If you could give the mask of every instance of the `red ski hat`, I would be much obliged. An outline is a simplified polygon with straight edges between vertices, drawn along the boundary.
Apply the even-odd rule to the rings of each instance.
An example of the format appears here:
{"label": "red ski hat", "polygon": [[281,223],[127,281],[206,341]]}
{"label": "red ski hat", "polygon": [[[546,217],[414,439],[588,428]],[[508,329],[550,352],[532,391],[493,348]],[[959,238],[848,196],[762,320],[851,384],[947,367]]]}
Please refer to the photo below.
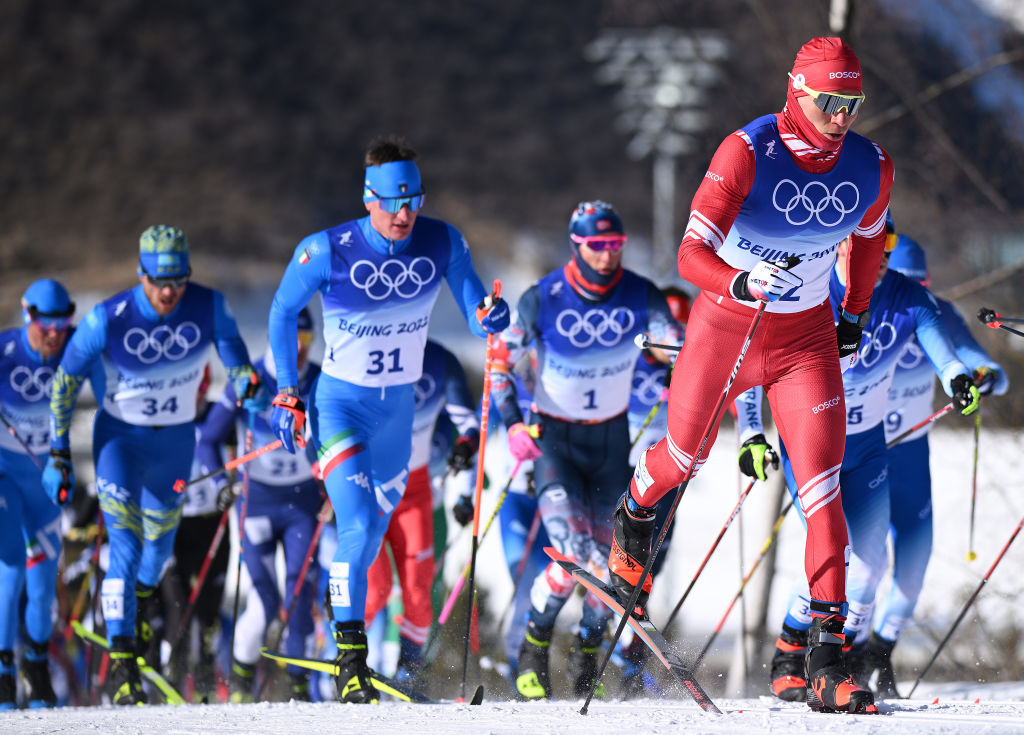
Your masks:
{"label": "red ski hat", "polygon": [[[817,37],[805,43],[797,53],[791,73],[794,78],[801,74],[804,83],[813,90],[825,92],[840,91],[862,92],[862,70],[858,59],[853,49],[838,37]],[[797,97],[806,95],[805,91],[792,89]],[[794,87],[791,79],[790,88]]]}

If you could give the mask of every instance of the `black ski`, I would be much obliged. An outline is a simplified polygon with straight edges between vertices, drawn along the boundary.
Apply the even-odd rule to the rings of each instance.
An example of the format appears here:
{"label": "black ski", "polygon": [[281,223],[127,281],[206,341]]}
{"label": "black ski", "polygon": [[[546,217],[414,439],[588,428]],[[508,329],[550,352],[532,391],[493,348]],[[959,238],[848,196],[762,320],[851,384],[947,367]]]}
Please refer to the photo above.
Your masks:
{"label": "black ski", "polygon": [[[403,701],[419,704],[449,704],[451,701],[439,700],[428,697],[405,684],[371,670],[371,680],[374,686],[379,692]],[[326,673],[336,677],[338,673],[338,666],[332,661],[325,661],[318,659],[299,657],[292,657],[262,648],[260,654],[266,658],[286,664]],[[484,689],[481,684],[476,689],[468,702],[471,705],[479,705],[483,702]]]}
{"label": "black ski", "polygon": [[[691,671],[649,619],[639,620],[631,615],[627,615],[627,623],[672,674],[687,692],[704,711],[717,714],[723,714],[706,693]],[[561,567],[589,591],[620,616],[626,615],[623,604],[614,589],[604,583],[598,578],[552,547],[547,547],[543,550]]]}

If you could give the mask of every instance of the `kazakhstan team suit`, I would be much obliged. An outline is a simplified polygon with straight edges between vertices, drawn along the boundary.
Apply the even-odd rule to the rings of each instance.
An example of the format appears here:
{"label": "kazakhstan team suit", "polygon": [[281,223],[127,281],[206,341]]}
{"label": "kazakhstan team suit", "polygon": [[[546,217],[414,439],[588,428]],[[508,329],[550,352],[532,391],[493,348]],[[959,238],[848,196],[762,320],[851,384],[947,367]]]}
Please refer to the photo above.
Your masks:
{"label": "kazakhstan team suit", "polygon": [[[888,450],[891,528],[894,554],[892,587],[875,616],[874,631],[886,641],[896,641],[911,618],[921,591],[932,547],[932,511],[928,437],[930,423],[911,434]],[[889,393],[884,425],[887,444],[903,432],[932,415],[935,379],[935,373],[916,339],[911,339],[898,361]],[[940,309],[942,324],[956,350],[957,356],[972,372],[984,367],[997,369],[996,395],[1007,390],[1005,374],[972,335],[963,319],[951,303],[933,295]]]}
{"label": "kazakhstan team suit", "polygon": [[[479,426],[465,372],[455,356],[440,344],[428,338],[424,350],[422,374],[414,385],[415,406],[413,418],[409,477],[405,493],[393,515],[385,538],[392,551],[402,593],[403,612],[400,627],[401,638],[416,645],[415,649],[403,644],[403,661],[419,662],[419,647],[425,643],[433,618],[431,591],[435,574],[434,561],[433,495],[429,466],[435,425],[442,410],[446,411],[459,436],[479,435]],[[369,571],[366,619],[372,621],[387,604],[393,578],[391,562],[382,546]]]}
{"label": "kazakhstan team suit", "polygon": [[335,622],[364,621],[367,573],[378,552],[392,513],[405,492],[411,449],[411,434],[415,405],[415,384],[421,376],[430,313],[441,289],[442,278],[446,280],[474,335],[486,336],[473,314],[486,292],[474,271],[469,249],[458,230],[442,221],[419,215],[407,240],[392,242],[373,230],[368,216],[310,235],[299,243],[281,281],[270,312],[269,331],[280,386],[296,385],[296,316],[318,289],[322,293],[326,350],[321,375],[315,386],[308,411],[312,434],[326,488],[338,518],[338,544],[330,570],[330,598]]}
{"label": "kazakhstan team suit", "polygon": [[[541,429],[537,444],[543,454],[534,463],[534,479],[543,525],[554,547],[580,564],[604,569],[612,538],[612,513],[630,474],[628,410],[634,366],[639,351],[633,340],[637,333],[648,332],[655,340],[677,342],[682,335],[662,294],[651,281],[625,269],[621,279],[603,302],[584,299],[571,283],[566,271],[571,265],[550,273],[522,294],[511,326],[502,335],[503,348],[496,349],[505,370],[495,370],[493,389],[506,429],[523,420],[509,372],[533,344],[538,357],[532,416]],[[552,630],[557,616],[575,586],[573,578],[551,562],[536,576],[531,593],[530,624],[541,630]],[[581,635],[588,639],[602,632],[612,612],[589,593],[585,598]]]}
{"label": "kazakhstan team suit", "polygon": [[[0,608],[0,651],[13,650],[19,627],[21,594],[23,587],[27,589],[27,606],[25,610],[25,632],[32,641],[42,644],[50,640],[53,624],[51,608],[56,595],[57,564],[61,551],[60,509],[47,495],[41,484],[41,470],[17,440],[4,428],[0,433],[0,587],[3,591],[4,604]],[[27,327],[0,332],[0,407],[4,418],[41,463],[45,463],[50,448],[50,391],[54,373],[61,360],[60,354],[46,359],[29,345]],[[102,390],[94,381],[93,390]]]}
{"label": "kazakhstan team suit", "polygon": [[232,380],[249,366],[249,355],[221,293],[190,281],[176,309],[166,318],[156,314],[140,285],[112,297],[93,308],[70,339],[53,384],[51,411],[55,429],[51,441],[51,448],[69,450],[69,432],[74,405],[82,382],[98,362],[105,372],[105,387],[93,427],[93,451],[99,499],[110,542],[110,564],[100,592],[109,641],[117,636],[134,637],[136,616],[135,582],[155,588],[172,549],[185,495],[173,491],[174,481],[189,477],[196,441],[194,424],[197,392],[211,348],[215,347]]}
{"label": "kazakhstan team suit", "polygon": [[[275,556],[278,543],[283,547],[286,568],[284,610],[290,608],[295,587],[317,524],[316,516],[322,503],[321,493],[312,473],[312,462],[305,452],[287,453],[277,449],[262,455],[246,465],[250,477],[244,528],[243,556],[262,609],[248,607],[238,622],[239,630],[235,637],[234,659],[246,664],[256,664],[268,622],[276,617],[282,605],[275,566]],[[204,473],[223,465],[221,449],[231,436],[244,436],[248,427],[248,412],[238,406],[238,396],[230,383],[221,398],[211,408],[201,428],[196,455]],[[314,627],[312,616],[312,579],[307,576],[289,622],[284,651],[290,656],[305,656]],[[264,446],[277,438],[268,423],[271,411],[270,407],[252,416],[253,447]],[[278,391],[271,355],[266,355],[253,366],[263,384],[272,396]],[[319,365],[307,361],[299,372],[299,398],[306,400],[320,371]],[[241,503],[236,503],[236,512],[241,514]]]}
{"label": "kazakhstan team suit", "polygon": [[[775,114],[757,118],[733,135],[745,143],[755,169],[752,185],[727,233],[721,231],[701,207],[699,190],[679,254],[681,275],[704,287],[695,300],[687,325],[687,339],[676,362],[670,390],[667,437],[645,452],[634,474],[631,495],[640,505],[651,506],[676,486],[693,463],[713,409],[729,379],[759,301],[742,301],[706,287],[736,273],[733,269],[750,270],[760,261],[796,256],[801,261],[789,270],[804,282],[767,305],[727,397],[730,401],[756,385],[764,386],[780,435],[791,444],[800,500],[809,523],[804,565],[815,600],[838,603],[844,601],[846,529],[838,497],[845,422],[842,380],[828,286],[838,242],[853,232],[874,238],[884,225],[884,215],[871,225],[862,221],[882,191],[883,151],[867,139],[849,131],[835,163],[826,173],[810,173],[798,165],[781,137]],[[695,475],[707,458],[706,452],[692,469]],[[718,423],[710,428],[709,442],[716,440]],[[705,257],[704,249],[713,248],[718,258]]]}
{"label": "kazakhstan team suit", "polygon": [[[952,395],[951,380],[968,371],[957,355],[942,324],[937,303],[922,285],[890,269],[875,287],[857,361],[843,376],[846,408],[846,443],[840,478],[843,509],[847,520],[851,549],[846,591],[849,607],[845,630],[848,643],[867,630],[878,584],[888,564],[886,539],[899,502],[894,502],[888,475],[889,469],[884,423],[890,386],[896,366],[907,344],[916,338],[948,394]],[[810,628],[811,621],[807,599],[798,599],[790,608],[785,623],[797,630]],[[846,288],[834,271],[830,281],[830,294],[835,318]],[[796,486],[787,449],[782,445],[781,455],[790,491],[795,497]]]}

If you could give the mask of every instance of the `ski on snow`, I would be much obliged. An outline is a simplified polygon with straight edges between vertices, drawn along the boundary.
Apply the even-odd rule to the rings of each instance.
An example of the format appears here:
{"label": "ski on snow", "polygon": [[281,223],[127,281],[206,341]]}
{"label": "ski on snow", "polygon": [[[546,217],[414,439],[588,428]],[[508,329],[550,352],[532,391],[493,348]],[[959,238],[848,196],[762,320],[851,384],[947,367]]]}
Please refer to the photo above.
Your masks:
{"label": "ski on snow", "polygon": [[[148,664],[143,657],[138,656],[137,661],[140,673],[160,691],[167,704],[174,705],[180,705],[185,704],[185,700],[169,681],[158,671]],[[108,643],[106,639],[93,631],[87,629],[80,621],[74,620],[71,624],[74,631],[81,639],[93,646],[104,651],[109,651]]]}
{"label": "ski on snow", "polygon": [[[374,686],[380,693],[385,694],[406,702],[421,704],[451,704],[450,700],[438,700],[426,696],[405,684],[371,670],[371,680]],[[336,677],[338,673],[338,666],[332,661],[326,661],[318,659],[287,656],[261,647],[261,655],[269,659],[283,663],[307,669],[326,673]],[[471,706],[482,704],[485,688],[481,685],[476,688],[468,702]]]}
{"label": "ski on snow", "polygon": [[547,547],[543,550],[561,567],[589,591],[620,616],[626,616],[628,624],[704,711],[716,714],[723,714],[713,702],[696,679],[693,673],[687,666],[649,619],[639,620],[633,616],[626,614],[623,604],[614,589],[604,583],[598,578],[552,547]]}

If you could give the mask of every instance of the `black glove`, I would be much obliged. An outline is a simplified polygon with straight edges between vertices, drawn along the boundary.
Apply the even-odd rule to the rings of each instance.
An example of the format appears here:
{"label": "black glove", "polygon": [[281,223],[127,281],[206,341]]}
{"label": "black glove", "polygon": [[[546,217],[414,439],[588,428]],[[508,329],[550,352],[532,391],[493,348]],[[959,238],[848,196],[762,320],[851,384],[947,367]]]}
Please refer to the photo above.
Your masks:
{"label": "black glove", "polygon": [[463,527],[473,520],[474,510],[472,495],[461,495],[453,507],[453,515],[456,521]]}
{"label": "black glove", "polygon": [[758,434],[749,438],[742,444],[738,460],[740,469],[743,474],[749,477],[765,481],[767,478],[765,465],[767,461],[776,471],[779,466],[779,458],[763,434]]}
{"label": "black glove", "polygon": [[455,472],[459,472],[471,469],[473,466],[473,462],[478,450],[479,441],[478,437],[471,435],[458,437],[452,448],[447,461],[449,467]]}
{"label": "black glove", "polygon": [[235,485],[231,483],[227,483],[219,489],[216,501],[216,507],[219,512],[223,512],[233,504],[237,496]]}
{"label": "black glove", "polygon": [[980,399],[980,395],[978,389],[974,384],[971,378],[965,374],[959,374],[951,380],[952,396],[954,405],[959,409],[962,415],[966,416],[972,414],[977,410]]}
{"label": "black glove", "polygon": [[855,322],[851,322],[841,316],[836,329],[841,371],[844,372],[855,363],[861,340],[862,335],[866,320],[859,320]]}

